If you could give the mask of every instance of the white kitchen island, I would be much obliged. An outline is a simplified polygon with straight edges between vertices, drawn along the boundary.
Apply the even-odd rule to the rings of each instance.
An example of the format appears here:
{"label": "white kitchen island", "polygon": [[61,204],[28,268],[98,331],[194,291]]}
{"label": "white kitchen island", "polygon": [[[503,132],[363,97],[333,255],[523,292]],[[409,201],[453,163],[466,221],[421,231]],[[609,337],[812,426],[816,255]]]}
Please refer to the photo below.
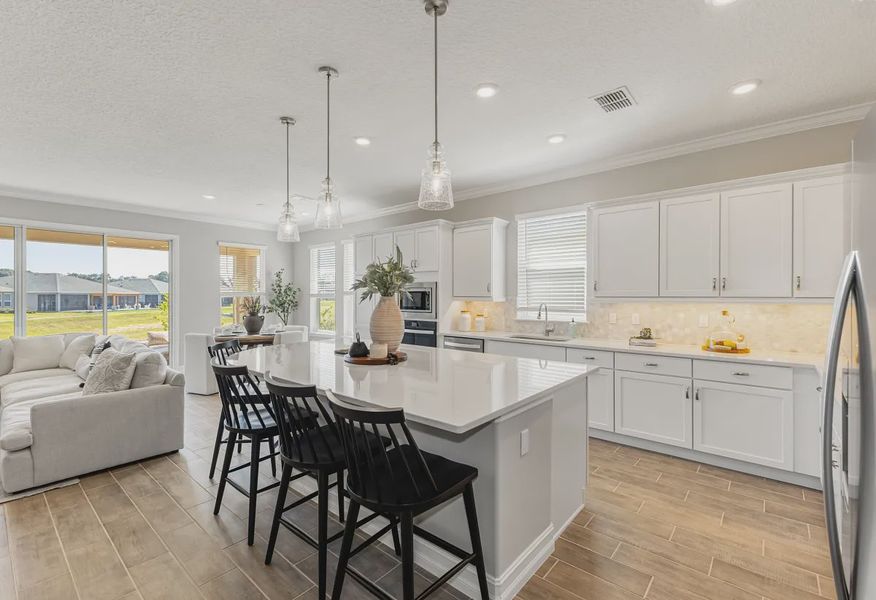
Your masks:
{"label": "white kitchen island", "polygon": [[[268,373],[276,379],[330,390],[351,402],[384,407],[402,407],[422,449],[478,467],[479,475],[474,487],[487,572],[493,598],[511,598],[552,552],[555,539],[582,507],[587,476],[587,421],[586,378],[599,367],[561,362],[409,346],[402,346],[409,359],[395,366],[356,366],[345,363],[342,356],[334,354],[334,341],[314,341],[288,345],[260,347],[242,352],[236,361],[260,376]],[[461,547],[470,547],[462,500],[458,500],[420,517],[417,524]],[[457,560],[424,540],[416,540],[415,561],[427,570],[440,575]],[[470,597],[478,597],[475,571],[470,567],[451,582]]]}

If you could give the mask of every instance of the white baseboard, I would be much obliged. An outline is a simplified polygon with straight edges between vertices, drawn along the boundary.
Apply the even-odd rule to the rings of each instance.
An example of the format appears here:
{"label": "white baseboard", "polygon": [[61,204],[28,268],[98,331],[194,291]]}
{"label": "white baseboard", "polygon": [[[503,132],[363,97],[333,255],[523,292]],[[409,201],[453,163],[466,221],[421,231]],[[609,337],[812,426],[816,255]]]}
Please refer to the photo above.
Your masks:
{"label": "white baseboard", "polygon": [[[552,523],[523,551],[499,577],[487,575],[488,582],[493,600],[512,600],[554,550],[556,539],[581,510],[583,504],[559,530]],[[426,541],[415,537],[414,555],[416,564],[436,576],[441,576],[459,561],[457,557]],[[447,583],[472,599],[480,596],[476,572],[472,565],[468,565],[465,569]],[[316,480],[305,477],[292,482],[291,487],[300,493],[308,494],[317,491]],[[373,534],[386,526],[387,521],[382,518],[378,518],[360,527],[360,531],[367,535]],[[332,491],[329,497],[329,511],[337,515],[338,505],[336,492]],[[392,548],[392,535],[388,533],[379,541]]]}

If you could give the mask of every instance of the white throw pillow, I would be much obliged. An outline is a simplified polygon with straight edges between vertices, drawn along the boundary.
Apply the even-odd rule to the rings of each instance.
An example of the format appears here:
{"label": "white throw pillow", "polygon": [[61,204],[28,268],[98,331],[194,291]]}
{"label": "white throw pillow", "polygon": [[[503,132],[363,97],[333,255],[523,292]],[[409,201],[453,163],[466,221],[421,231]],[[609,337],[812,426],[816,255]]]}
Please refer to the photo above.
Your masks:
{"label": "white throw pillow", "polygon": [[83,381],[87,379],[87,377],[93,366],[93,362],[91,356],[84,355],[79,357],[76,363],[74,370],[77,376],[83,380]]}
{"label": "white throw pillow", "polygon": [[11,370],[13,366],[13,345],[11,339],[5,339],[0,342],[0,376],[8,374]]}
{"label": "white throw pillow", "polygon": [[55,368],[59,367],[61,357],[64,351],[64,341],[62,335],[50,335],[48,336],[24,337],[12,337],[14,357],[11,373]]}
{"label": "white throw pillow", "polygon": [[59,366],[63,368],[75,369],[78,359],[83,355],[88,356],[94,348],[96,339],[95,334],[84,334],[72,340],[66,348],[61,356]]}
{"label": "white throw pillow", "polygon": [[99,355],[94,365],[88,374],[82,392],[84,396],[102,393],[115,392],[129,389],[134,372],[136,355],[131,353],[122,353],[112,348],[108,348]]}

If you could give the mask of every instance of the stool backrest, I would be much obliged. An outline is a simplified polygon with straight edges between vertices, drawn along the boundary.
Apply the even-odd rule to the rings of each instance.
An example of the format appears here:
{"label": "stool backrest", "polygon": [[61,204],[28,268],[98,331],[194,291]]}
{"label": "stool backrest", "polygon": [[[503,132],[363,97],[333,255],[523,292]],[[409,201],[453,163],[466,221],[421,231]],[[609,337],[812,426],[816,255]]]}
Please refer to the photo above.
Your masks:
{"label": "stool backrest", "polygon": [[[272,379],[269,373],[265,373],[265,380],[278,426],[282,454],[289,460],[298,463],[308,463],[316,466],[322,463],[338,463],[344,458],[339,447],[340,440],[333,416],[327,407],[327,403],[319,397],[315,386],[297,386],[285,384]],[[320,421],[324,423],[322,427]]]}
{"label": "stool backrest", "polygon": [[[383,489],[377,484],[379,472],[389,473],[391,480],[397,478],[410,484],[418,496],[436,492],[438,488],[433,475],[407,425],[403,409],[390,409],[368,408],[354,405],[339,399],[330,391],[326,391],[341,438],[349,475],[349,487],[352,492],[364,497],[374,494],[374,500],[381,502],[391,499],[395,492],[391,489]],[[379,441],[383,435],[389,440],[399,460],[391,460],[385,443],[369,443],[369,437],[373,434]]]}
{"label": "stool backrest", "polygon": [[208,346],[208,352],[211,358],[217,360],[220,365],[227,365],[230,357],[241,352],[242,348],[238,340],[234,339]]}
{"label": "stool backrest", "polygon": [[265,421],[265,414],[274,420],[274,415],[269,401],[262,393],[257,382],[249,372],[246,366],[232,366],[220,364],[217,357],[210,363],[216,377],[225,420],[228,426],[237,429],[255,429],[264,428],[270,424]]}

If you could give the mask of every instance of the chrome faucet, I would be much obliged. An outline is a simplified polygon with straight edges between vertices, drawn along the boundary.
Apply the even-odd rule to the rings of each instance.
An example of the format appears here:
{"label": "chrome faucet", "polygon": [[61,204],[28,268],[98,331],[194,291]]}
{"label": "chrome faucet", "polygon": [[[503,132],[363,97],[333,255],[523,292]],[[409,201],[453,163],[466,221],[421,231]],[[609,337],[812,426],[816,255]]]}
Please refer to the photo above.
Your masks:
{"label": "chrome faucet", "polygon": [[547,337],[555,331],[555,326],[549,325],[548,314],[548,308],[546,303],[541,303],[539,306],[537,318],[540,320],[542,315],[542,307],[544,307],[545,324],[544,331],[544,336]]}

